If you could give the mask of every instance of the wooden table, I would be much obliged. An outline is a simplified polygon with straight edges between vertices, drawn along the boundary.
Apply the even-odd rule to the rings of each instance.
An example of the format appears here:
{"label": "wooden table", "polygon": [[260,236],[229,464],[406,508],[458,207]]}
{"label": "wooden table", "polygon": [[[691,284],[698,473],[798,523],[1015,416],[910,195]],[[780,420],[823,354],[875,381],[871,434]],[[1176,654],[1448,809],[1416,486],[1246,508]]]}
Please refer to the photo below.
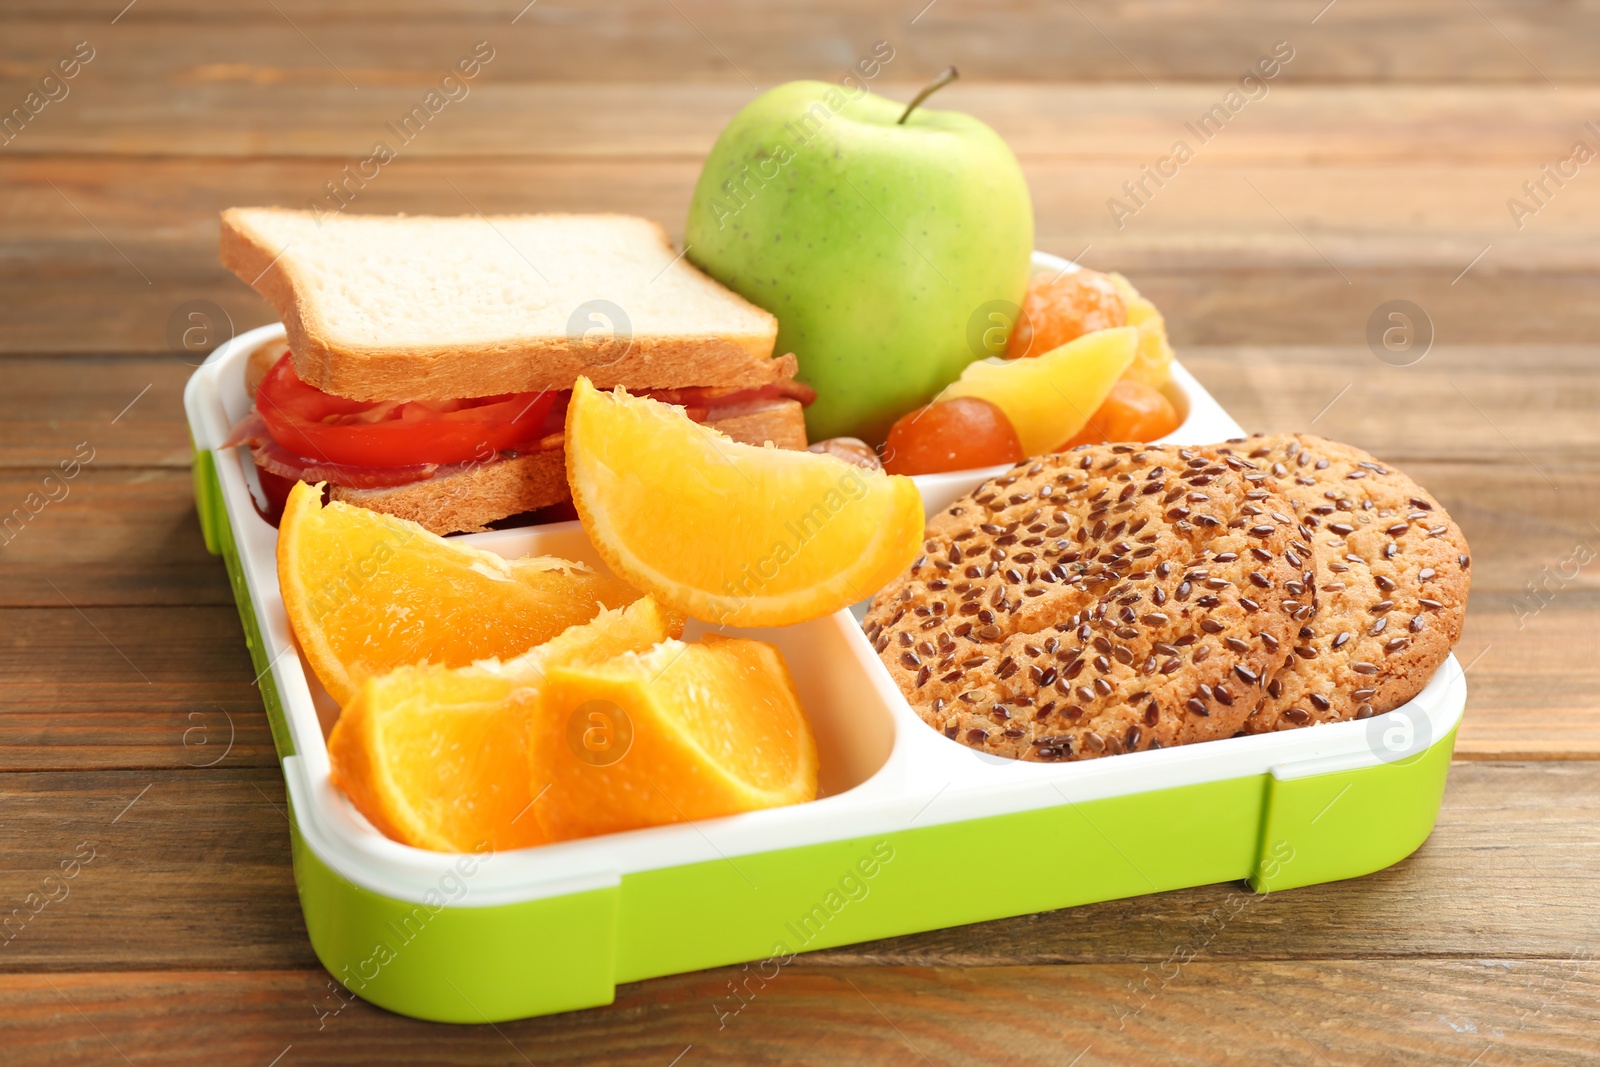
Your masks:
{"label": "wooden table", "polygon": [[[28,916],[0,939],[0,1059],[8,1063],[798,1063],[1583,1063],[1600,1051],[1600,556],[1600,346],[1600,162],[1531,198],[1522,187],[1600,136],[1600,16],[1592,8],[1442,0],[1010,4],[996,11],[962,0],[829,0],[821,6],[712,0],[637,0],[601,6],[502,0],[247,0],[10,0],[0,16],[0,109],[20,105],[45,72],[85,40],[94,56],[0,151],[0,517],[30,508],[0,543],[0,914]],[[820,952],[800,959],[721,1029],[712,1008],[732,972],[697,973],[621,987],[614,1007],[491,1027],[432,1026],[334,999],[306,938],[291,877],[282,782],[221,562],[204,552],[195,519],[180,393],[193,361],[167,339],[186,301],[219,304],[240,330],[269,320],[267,307],[216,264],[217,210],[238,203],[307,204],[481,40],[495,50],[482,75],[354,197],[356,211],[616,210],[649,215],[680,231],[699,162],[724,121],[757,91],[793,77],[837,78],[881,39],[895,52],[873,85],[901,97],[949,62],[963,73],[938,103],[981,115],[1015,146],[1034,190],[1040,247],[1128,273],[1165,311],[1181,357],[1249,429],[1310,429],[1359,444],[1413,472],[1456,514],[1476,550],[1471,615],[1459,650],[1472,690],[1438,830],[1414,857],[1370,878],[1247,900],[1238,885],[1212,886]],[[1119,229],[1107,204],[1281,40],[1295,57]],[[1434,341],[1380,361],[1365,339],[1376,308],[1399,298],[1423,308]],[[66,482],[48,475],[74,456],[93,458]],[[44,880],[77,857],[75,879]]]}

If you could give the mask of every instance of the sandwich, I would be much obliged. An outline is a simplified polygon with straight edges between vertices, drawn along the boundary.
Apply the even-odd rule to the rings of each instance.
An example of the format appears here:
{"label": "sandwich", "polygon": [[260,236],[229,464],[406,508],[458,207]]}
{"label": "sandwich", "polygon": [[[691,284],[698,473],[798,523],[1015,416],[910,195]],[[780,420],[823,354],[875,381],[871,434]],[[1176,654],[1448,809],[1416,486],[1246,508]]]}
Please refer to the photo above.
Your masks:
{"label": "sandwich", "polygon": [[437,533],[476,531],[525,512],[557,514],[568,499],[562,433],[569,389],[581,374],[601,388],[618,387],[673,404],[738,442],[805,449],[804,407],[815,395],[797,381],[794,355],[774,356],[777,319],[702,274],[682,257],[656,222],[624,215],[333,216],[275,208],[234,208],[221,213],[221,262],[271,303],[285,324],[286,339],[252,353],[246,379],[256,407],[234,430],[227,444],[249,446],[259,477],[263,512],[279,507],[296,481],[326,482],[329,497],[412,520]]}

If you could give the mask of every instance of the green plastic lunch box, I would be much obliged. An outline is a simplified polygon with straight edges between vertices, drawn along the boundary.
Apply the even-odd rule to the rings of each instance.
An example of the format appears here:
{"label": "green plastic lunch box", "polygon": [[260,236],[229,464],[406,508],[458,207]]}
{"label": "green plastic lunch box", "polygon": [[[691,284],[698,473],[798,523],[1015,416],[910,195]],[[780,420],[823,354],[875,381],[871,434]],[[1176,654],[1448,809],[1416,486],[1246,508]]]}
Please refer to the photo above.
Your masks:
{"label": "green plastic lunch box", "polygon": [[[927,727],[908,707],[849,611],[788,628],[748,632],[782,649],[814,729],[820,758],[819,799],[801,805],[494,854],[441,854],[400,845],[377,832],[330,783],[326,736],[339,712],[297,652],[277,586],[274,530],[251,502],[259,487],[246,450],[218,448],[252,404],[243,381],[249,353],[285,336],[279,324],[247,332],[216,350],[191,378],[184,397],[194,445],[197,508],[208,549],[225,560],[287,784],[294,872],[310,942],[325,968],[354,994],[389,1010],[423,1019],[467,1023],[491,1022],[608,1004],[618,983],[754,960],[764,974],[804,951],[1153,892],[1242,879],[1264,892],[1360,876],[1391,865],[1419,848],[1436,822],[1466,693],[1464,674],[1452,656],[1408,705],[1371,719],[1062,764],[1018,762],[975,752]],[[473,544],[507,555],[552,554],[602,566],[577,522],[466,535]],[[1184,423],[1168,440],[1199,443],[1239,436],[1239,428],[1185,369],[1173,365]],[[990,469],[917,478],[931,514],[997,471]],[[1038,269],[1071,269],[1063,260],[1037,255]]]}

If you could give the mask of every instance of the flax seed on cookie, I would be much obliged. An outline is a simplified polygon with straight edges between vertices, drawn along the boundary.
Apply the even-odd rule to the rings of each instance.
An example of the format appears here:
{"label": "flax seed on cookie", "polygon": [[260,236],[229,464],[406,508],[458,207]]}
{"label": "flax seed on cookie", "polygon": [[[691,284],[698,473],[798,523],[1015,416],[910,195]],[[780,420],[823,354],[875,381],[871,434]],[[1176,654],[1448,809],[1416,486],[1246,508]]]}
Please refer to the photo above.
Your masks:
{"label": "flax seed on cookie", "polygon": [[935,730],[980,750],[1028,760],[1071,760],[1231,736],[1261,702],[1263,687],[1315,603],[1302,578],[1309,533],[1277,490],[1244,477],[1260,471],[1246,458],[1212,447],[1095,445],[1033,459],[982,485],[929,521],[924,554],[910,570],[875,596],[865,621],[867,635],[912,707]]}
{"label": "flax seed on cookie", "polygon": [[1381,714],[1405,703],[1420,691],[1459,639],[1470,583],[1470,551],[1462,532],[1437,501],[1409,477],[1358,448],[1309,435],[1255,436],[1227,447],[1258,467],[1252,479],[1287,498],[1297,517],[1310,530],[1314,564],[1306,578],[1315,583],[1317,610],[1296,632],[1245,725],[1246,732],[1258,733]]}

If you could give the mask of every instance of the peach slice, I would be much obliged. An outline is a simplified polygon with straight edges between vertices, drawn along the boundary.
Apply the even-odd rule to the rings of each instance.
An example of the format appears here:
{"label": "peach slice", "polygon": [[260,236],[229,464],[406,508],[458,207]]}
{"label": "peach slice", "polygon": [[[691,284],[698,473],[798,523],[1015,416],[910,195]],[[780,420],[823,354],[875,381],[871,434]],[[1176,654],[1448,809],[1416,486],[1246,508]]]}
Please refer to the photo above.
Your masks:
{"label": "peach slice", "polygon": [[993,358],[973,362],[940,396],[940,400],[961,396],[975,396],[991,401],[1005,412],[1016,431],[1025,453],[1031,456],[1051,451],[1076,435],[1109,395],[1112,387],[1134,361],[1139,341],[1137,328],[1124,326],[1088,333],[1039,356],[1012,360]]}

